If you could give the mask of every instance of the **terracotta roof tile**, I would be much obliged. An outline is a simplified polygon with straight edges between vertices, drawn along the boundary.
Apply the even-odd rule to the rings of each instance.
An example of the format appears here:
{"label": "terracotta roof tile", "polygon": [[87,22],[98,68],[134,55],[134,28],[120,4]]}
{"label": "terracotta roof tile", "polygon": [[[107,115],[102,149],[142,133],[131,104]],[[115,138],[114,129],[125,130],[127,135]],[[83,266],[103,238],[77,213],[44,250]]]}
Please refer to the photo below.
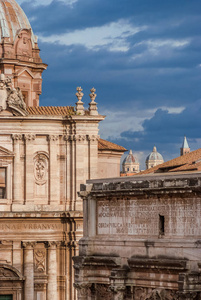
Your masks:
{"label": "terracotta roof tile", "polygon": [[123,147],[111,142],[107,141],[103,139],[99,139],[98,142],[98,149],[101,150],[111,150],[123,152],[127,151],[128,150]]}
{"label": "terracotta roof tile", "polygon": [[34,107],[27,107],[27,112],[28,110],[29,115],[47,115],[62,116],[71,115],[75,113],[74,107],[70,106],[63,106],[65,107],[59,106],[38,106]]}
{"label": "terracotta roof tile", "polygon": [[162,164],[156,166],[152,168],[146,170],[139,173],[137,174],[141,175],[153,173],[168,172],[188,171],[197,170],[201,170],[201,148],[199,148],[199,149],[173,159]]}

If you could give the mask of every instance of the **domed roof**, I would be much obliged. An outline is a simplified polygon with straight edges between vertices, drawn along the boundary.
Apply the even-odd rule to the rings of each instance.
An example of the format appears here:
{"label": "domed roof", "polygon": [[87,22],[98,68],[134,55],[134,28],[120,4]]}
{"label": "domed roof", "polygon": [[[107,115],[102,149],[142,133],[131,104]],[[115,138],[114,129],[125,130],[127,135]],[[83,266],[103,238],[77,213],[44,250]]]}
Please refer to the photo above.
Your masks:
{"label": "domed roof", "polygon": [[128,155],[127,155],[123,161],[122,165],[123,164],[130,163],[135,163],[136,161],[132,153],[132,150],[130,150]]}
{"label": "domed roof", "polygon": [[36,43],[37,42],[37,38],[33,33],[31,26],[24,12],[15,0],[0,0],[0,24],[1,32],[0,36],[1,42],[3,38],[8,38],[8,41],[12,43],[15,41],[16,35],[23,29],[32,31],[31,32],[31,36],[32,44]]}
{"label": "domed roof", "polygon": [[163,157],[162,156],[159,152],[158,153],[156,148],[154,145],[153,150],[148,156],[147,155],[146,162],[147,162],[151,160],[162,160],[163,162]]}

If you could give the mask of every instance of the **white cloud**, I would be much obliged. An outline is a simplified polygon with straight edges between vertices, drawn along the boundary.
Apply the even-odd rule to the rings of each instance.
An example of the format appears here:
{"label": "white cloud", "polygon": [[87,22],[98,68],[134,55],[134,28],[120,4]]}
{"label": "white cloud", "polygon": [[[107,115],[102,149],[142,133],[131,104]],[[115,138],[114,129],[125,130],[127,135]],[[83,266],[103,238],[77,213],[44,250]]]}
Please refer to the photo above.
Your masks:
{"label": "white cloud", "polygon": [[140,27],[136,27],[130,24],[124,20],[119,20],[121,21],[111,23],[103,26],[97,27],[88,28],[81,30],[77,30],[67,33],[59,35],[53,35],[46,37],[38,35],[43,42],[56,43],[56,42],[60,44],[67,45],[74,45],[78,44],[83,45],[89,49],[93,50],[97,50],[101,47],[105,46],[111,51],[129,51],[129,45],[127,41],[126,42],[127,37],[131,36],[147,28],[144,26]]}
{"label": "white cloud", "polygon": [[133,55],[133,57],[132,58],[136,60],[146,55],[149,57],[150,55],[157,56],[160,54],[162,54],[167,53],[166,54],[174,49],[181,48],[186,46],[189,45],[190,41],[189,39],[183,39],[179,40],[171,39],[149,39],[151,40],[146,40],[135,44],[134,47],[135,48],[142,46],[146,46],[147,47],[142,53]]}
{"label": "white cloud", "polygon": [[[20,5],[24,2],[30,2],[36,6],[41,5],[42,5],[46,6],[50,4],[53,0],[33,0],[35,1],[31,0],[19,0],[17,1]],[[79,0],[59,0],[61,1],[67,5],[69,6],[74,5],[72,4],[76,2]]]}

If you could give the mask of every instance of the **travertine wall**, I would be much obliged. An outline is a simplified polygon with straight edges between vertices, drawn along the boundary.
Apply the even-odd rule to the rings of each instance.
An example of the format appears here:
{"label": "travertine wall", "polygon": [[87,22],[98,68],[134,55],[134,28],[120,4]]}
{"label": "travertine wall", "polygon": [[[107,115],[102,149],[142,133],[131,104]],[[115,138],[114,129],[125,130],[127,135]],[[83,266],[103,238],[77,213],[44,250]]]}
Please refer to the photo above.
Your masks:
{"label": "travertine wall", "polygon": [[79,243],[79,256],[74,258],[76,270],[75,278],[78,295],[78,299],[93,299],[98,300],[102,297],[109,299],[133,299],[137,300],[146,299],[200,299],[201,295],[201,232],[200,228],[201,210],[201,177],[199,173],[194,174],[138,176],[127,178],[118,178],[111,180],[92,180],[82,187],[81,195],[84,201],[84,236]]}
{"label": "travertine wall", "polygon": [[98,122],[104,118],[99,115],[94,117],[88,116],[72,116],[68,119],[60,116],[37,116],[17,117],[3,112],[0,116],[0,167],[6,167],[6,197],[0,200],[0,295],[13,295],[13,300],[62,300],[72,300],[77,298],[73,285],[74,271],[72,261],[72,257],[77,254],[77,244],[82,235],[83,229],[82,216],[82,202],[77,193],[81,184],[90,178],[97,178],[98,158]]}
{"label": "travertine wall", "polygon": [[98,155],[98,178],[112,178],[120,175],[120,161],[122,154],[122,152],[108,151],[100,151]]}

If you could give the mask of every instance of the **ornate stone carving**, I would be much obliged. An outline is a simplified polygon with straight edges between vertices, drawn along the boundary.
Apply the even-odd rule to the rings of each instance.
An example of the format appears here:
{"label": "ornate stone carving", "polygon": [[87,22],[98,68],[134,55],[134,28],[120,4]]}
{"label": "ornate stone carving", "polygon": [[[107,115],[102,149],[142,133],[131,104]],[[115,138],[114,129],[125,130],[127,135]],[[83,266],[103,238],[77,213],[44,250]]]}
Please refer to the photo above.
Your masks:
{"label": "ornate stone carving", "polygon": [[91,284],[87,284],[83,283],[84,284],[74,284],[74,287],[77,289],[78,293],[78,297],[82,296],[86,296],[87,297],[90,293]]}
{"label": "ornate stone carving", "polygon": [[134,288],[134,299],[137,300],[186,300],[192,300],[197,299],[197,292],[187,292],[187,293],[175,291],[176,290],[160,289],[155,289],[139,287],[135,287],[137,288]]}
{"label": "ornate stone carving", "polygon": [[82,98],[84,94],[82,93],[82,89],[81,87],[77,87],[77,91],[76,96],[78,99],[78,101],[76,103],[76,110],[77,114],[84,115],[84,108],[82,100]]}
{"label": "ornate stone carving", "polygon": [[61,245],[61,242],[57,241],[48,241],[47,243],[46,241],[46,246],[50,248],[56,249],[57,247]]}
{"label": "ornate stone carving", "polygon": [[45,272],[45,249],[36,249],[34,252],[34,265],[35,271],[40,273]]}
{"label": "ornate stone carving", "polygon": [[113,291],[111,290],[109,285],[103,284],[97,284],[95,285],[96,295],[98,295],[105,300],[109,300],[113,299]]}
{"label": "ornate stone carving", "polygon": [[18,140],[22,140],[22,134],[12,134],[12,139],[16,141]]}
{"label": "ornate stone carving", "polygon": [[87,140],[90,141],[95,142],[93,141],[98,141],[99,137],[100,139],[99,135],[87,135]]}
{"label": "ornate stone carving", "polygon": [[57,141],[59,139],[59,135],[48,135],[47,138],[48,141]]}
{"label": "ornate stone carving", "polygon": [[89,95],[91,99],[91,103],[90,101],[89,106],[90,115],[98,115],[97,106],[97,102],[96,104],[95,99],[97,95],[95,94],[96,90],[97,89],[93,88],[90,90],[91,92]]}
{"label": "ornate stone carving", "polygon": [[27,248],[34,248],[36,244],[36,242],[25,241],[27,242],[22,242],[22,247],[26,249]]}
{"label": "ornate stone carving", "polygon": [[24,134],[24,138],[26,142],[29,142],[34,141],[36,137],[35,134]]}
{"label": "ornate stone carving", "polygon": [[34,285],[34,289],[37,290],[44,290],[46,285],[45,283],[35,283]]}
{"label": "ornate stone carving", "polygon": [[26,110],[26,105],[23,99],[23,96],[21,91],[19,87],[15,88],[9,88],[8,92],[7,101],[9,107],[11,106],[15,106],[20,108],[24,110],[25,112]]}
{"label": "ornate stone carving", "polygon": [[91,99],[91,102],[94,102],[97,95],[95,94],[96,90],[94,87],[89,91],[91,91],[91,95],[90,93],[89,95]]}
{"label": "ornate stone carving", "polygon": [[8,278],[9,277],[18,277],[15,273],[10,270],[3,267],[0,267],[0,278],[4,277]]}
{"label": "ornate stone carving", "polygon": [[36,184],[41,185],[45,184],[47,181],[48,163],[48,158],[45,154],[41,153],[38,153],[34,158],[34,175]]}

